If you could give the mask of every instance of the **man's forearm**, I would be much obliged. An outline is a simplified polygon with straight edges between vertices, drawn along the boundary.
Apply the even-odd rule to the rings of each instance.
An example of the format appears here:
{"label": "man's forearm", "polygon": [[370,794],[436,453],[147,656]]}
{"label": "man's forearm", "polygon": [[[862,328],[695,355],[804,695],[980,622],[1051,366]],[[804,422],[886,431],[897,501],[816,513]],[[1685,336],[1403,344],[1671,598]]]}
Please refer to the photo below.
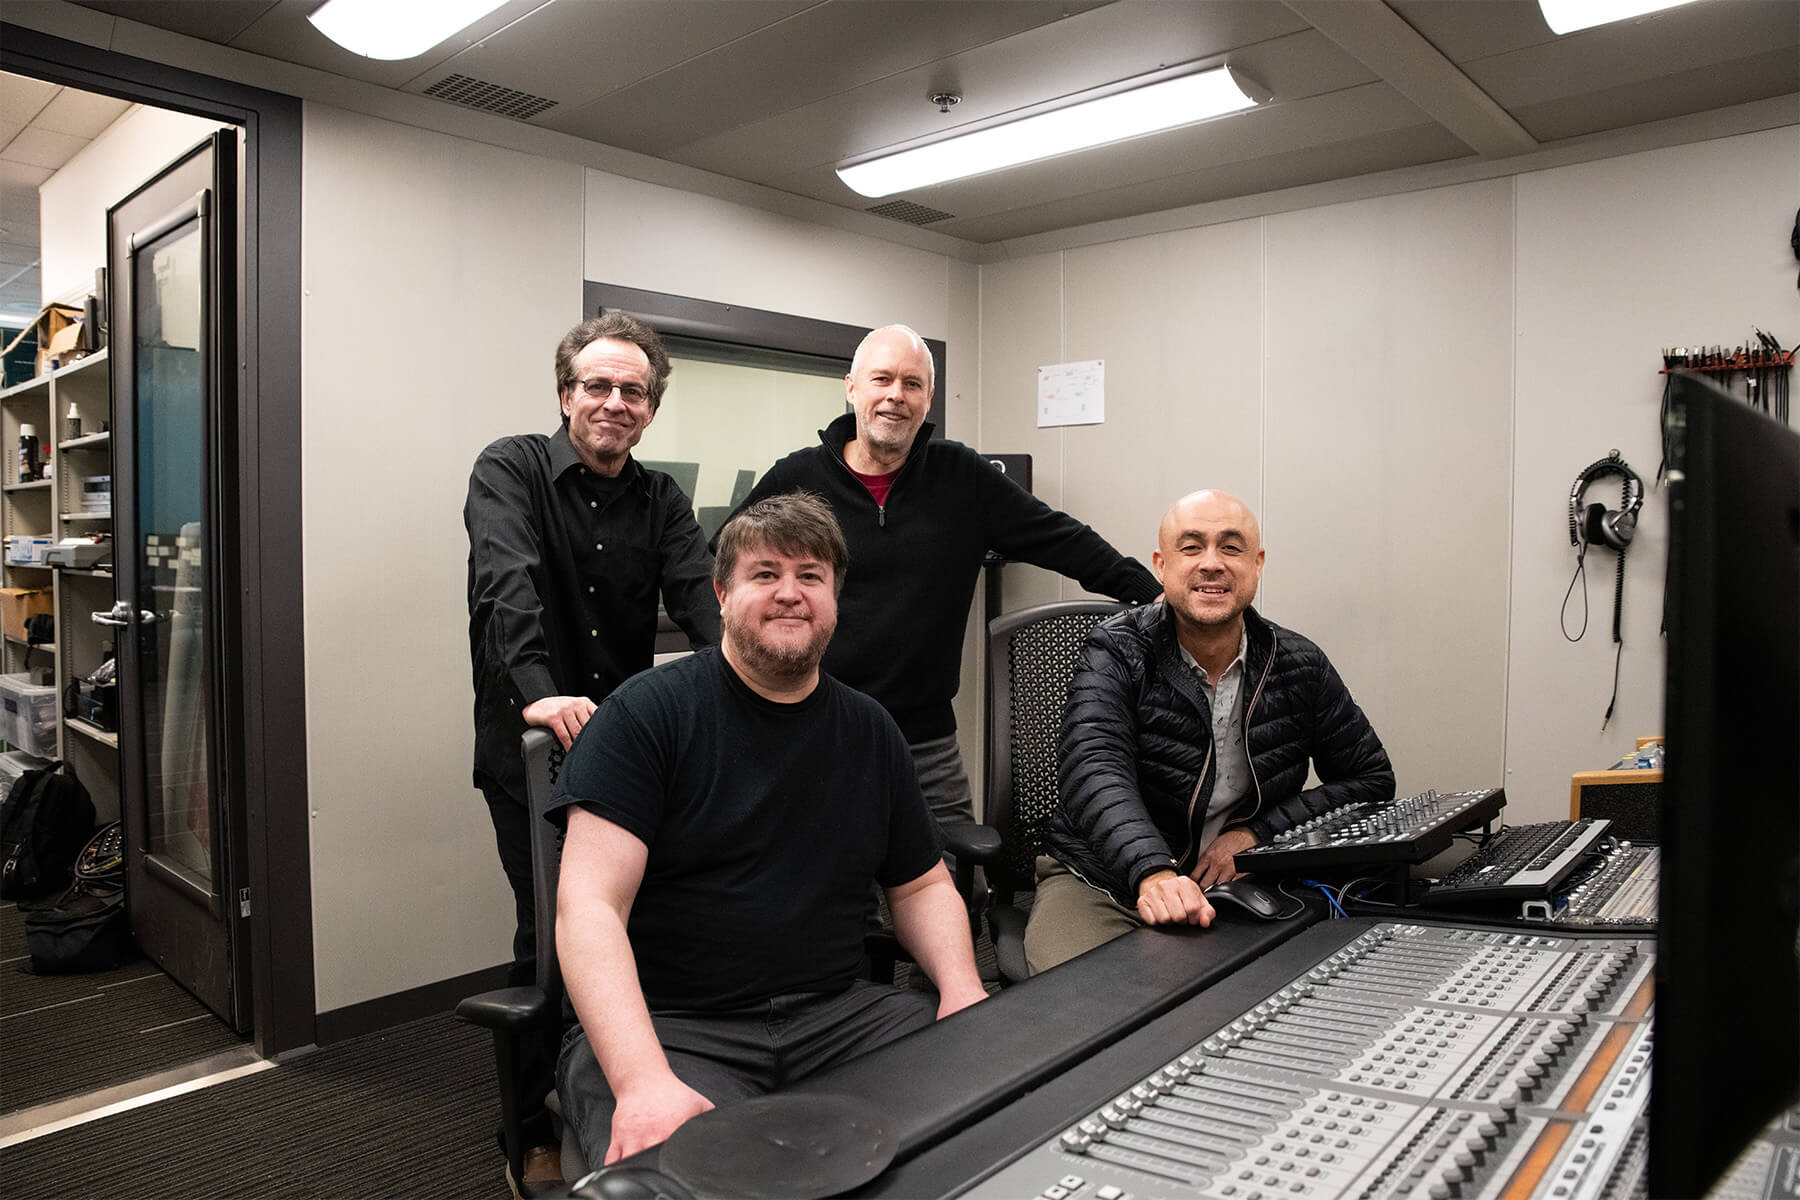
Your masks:
{"label": "man's forearm", "polygon": [[647,1081],[673,1074],[657,1039],[642,991],[624,924],[608,909],[581,922],[558,920],[557,947],[566,989],[610,1088],[616,1097]]}
{"label": "man's forearm", "polygon": [[888,894],[890,910],[899,942],[936,986],[943,1000],[940,1017],[986,997],[976,969],[966,910],[947,873],[940,864],[924,884],[910,889],[890,889]]}

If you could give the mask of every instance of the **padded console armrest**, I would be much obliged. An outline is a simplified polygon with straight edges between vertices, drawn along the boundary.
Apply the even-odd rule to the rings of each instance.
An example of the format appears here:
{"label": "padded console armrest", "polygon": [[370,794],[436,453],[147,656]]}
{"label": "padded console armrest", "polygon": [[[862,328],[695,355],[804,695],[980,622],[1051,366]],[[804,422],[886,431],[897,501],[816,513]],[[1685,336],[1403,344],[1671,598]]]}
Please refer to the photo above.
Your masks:
{"label": "padded console armrest", "polygon": [[999,858],[1002,842],[999,832],[991,826],[972,823],[958,823],[942,826],[946,850],[961,860],[965,859],[984,864],[992,863]]}
{"label": "padded console armrest", "polygon": [[465,998],[456,1007],[455,1014],[460,1020],[494,1030],[531,1028],[543,1025],[551,1014],[551,1007],[544,992],[534,985],[497,989]]}

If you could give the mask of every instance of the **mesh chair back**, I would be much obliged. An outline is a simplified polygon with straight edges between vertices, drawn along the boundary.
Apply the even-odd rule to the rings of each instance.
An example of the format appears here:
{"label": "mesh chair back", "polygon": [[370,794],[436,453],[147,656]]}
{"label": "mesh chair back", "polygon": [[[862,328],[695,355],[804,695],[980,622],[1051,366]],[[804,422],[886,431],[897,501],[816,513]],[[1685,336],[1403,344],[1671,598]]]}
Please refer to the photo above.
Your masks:
{"label": "mesh chair back", "polygon": [[544,817],[565,754],[554,734],[544,728],[530,728],[521,736],[530,816],[536,921],[536,982],[556,1011],[561,1007],[562,983],[556,955],[555,928],[557,890],[563,833]]}
{"label": "mesh chair back", "polygon": [[1034,859],[1043,849],[1043,828],[1058,805],[1057,748],[1062,717],[1077,656],[1090,630],[1100,621],[1127,608],[1123,603],[1084,600],[1052,603],[1002,615],[990,622],[988,741],[990,749],[985,804],[985,822],[999,830],[1004,844],[1002,861],[988,871],[989,882],[1002,894],[1032,888]]}

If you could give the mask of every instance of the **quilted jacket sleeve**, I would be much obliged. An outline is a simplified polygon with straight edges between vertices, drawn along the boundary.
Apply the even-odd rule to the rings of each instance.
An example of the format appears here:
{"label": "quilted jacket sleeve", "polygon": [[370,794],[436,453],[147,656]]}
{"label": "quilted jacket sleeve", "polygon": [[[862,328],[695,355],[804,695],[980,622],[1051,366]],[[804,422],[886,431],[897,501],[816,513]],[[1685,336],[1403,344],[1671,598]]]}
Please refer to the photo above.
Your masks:
{"label": "quilted jacket sleeve", "polygon": [[1106,874],[1104,881],[1124,903],[1134,902],[1140,880],[1156,871],[1175,867],[1169,845],[1150,817],[1140,793],[1137,771],[1135,673],[1125,658],[1134,648],[1110,641],[1103,626],[1095,628],[1080,653],[1064,715],[1059,745],[1059,790],[1063,812],[1058,830],[1074,837]]}

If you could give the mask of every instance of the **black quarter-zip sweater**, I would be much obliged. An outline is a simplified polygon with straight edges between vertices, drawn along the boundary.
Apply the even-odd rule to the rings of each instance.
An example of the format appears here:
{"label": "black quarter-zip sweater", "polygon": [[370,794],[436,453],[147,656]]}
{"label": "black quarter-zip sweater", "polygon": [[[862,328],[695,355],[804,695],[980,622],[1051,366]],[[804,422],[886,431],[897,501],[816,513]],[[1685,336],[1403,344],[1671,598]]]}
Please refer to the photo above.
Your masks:
{"label": "black quarter-zip sweater", "polygon": [[1147,602],[1161,595],[1161,586],[1139,561],[1119,554],[1092,528],[1036,499],[971,449],[955,441],[931,440],[932,424],[922,425],[882,507],[848,468],[842,451],[855,434],[854,416],[846,413],[820,432],[820,445],[793,452],[773,465],[745,500],[743,505],[800,488],[821,496],[836,513],[849,547],[849,567],[840,598],[838,628],[821,665],[834,677],[878,700],[894,718],[910,744],[950,735],[956,728],[952,702],[959,685],[964,630],[981,564],[987,550],[1069,576],[1088,590],[1128,601]]}

